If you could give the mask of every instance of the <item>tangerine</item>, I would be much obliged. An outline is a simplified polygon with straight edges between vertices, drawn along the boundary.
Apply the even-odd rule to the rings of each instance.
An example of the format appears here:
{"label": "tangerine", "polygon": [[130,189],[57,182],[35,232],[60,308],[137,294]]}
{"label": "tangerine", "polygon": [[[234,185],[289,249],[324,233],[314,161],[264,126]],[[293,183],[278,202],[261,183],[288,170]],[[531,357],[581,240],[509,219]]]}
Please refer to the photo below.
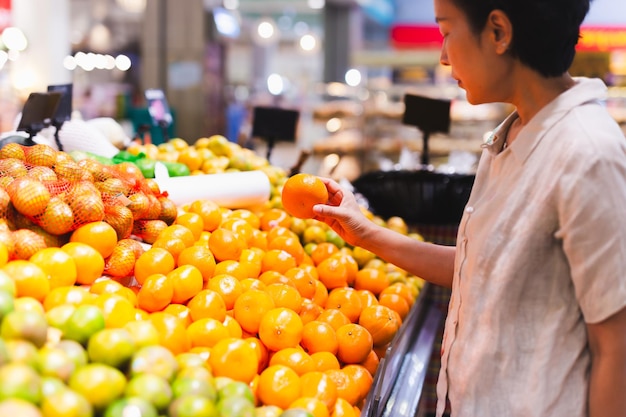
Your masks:
{"label": "tangerine", "polygon": [[316,217],[313,211],[313,207],[318,204],[325,204],[328,200],[328,192],[325,185],[317,176],[304,173],[299,173],[288,178],[283,186],[281,196],[283,207],[292,216],[303,219]]}
{"label": "tangerine", "polygon": [[79,242],[88,244],[99,252],[105,258],[111,255],[118,241],[115,229],[109,224],[103,221],[97,221],[84,224],[73,231],[70,237],[70,242]]}
{"label": "tangerine", "polygon": [[338,345],[337,358],[345,364],[357,364],[364,361],[373,347],[373,338],[366,328],[358,324],[352,323],[341,326],[336,330]]}

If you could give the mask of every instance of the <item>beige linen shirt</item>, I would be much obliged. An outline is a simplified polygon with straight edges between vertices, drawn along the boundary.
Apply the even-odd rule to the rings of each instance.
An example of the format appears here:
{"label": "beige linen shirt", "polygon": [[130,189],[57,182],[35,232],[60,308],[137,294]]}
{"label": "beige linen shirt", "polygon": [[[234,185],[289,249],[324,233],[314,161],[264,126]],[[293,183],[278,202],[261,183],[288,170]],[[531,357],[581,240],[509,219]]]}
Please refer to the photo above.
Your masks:
{"label": "beige linen shirt", "polygon": [[459,227],[453,286],[442,349],[442,366],[439,379],[437,417],[442,415],[447,397],[451,401],[452,417],[587,417],[588,376],[590,364],[585,323],[598,323],[626,307],[626,141],[620,129],[602,105],[607,89],[600,80],[578,78],[576,84],[540,111],[521,131],[511,146],[502,150],[508,128],[518,115],[514,113],[493,133],[482,154],[473,188]]}

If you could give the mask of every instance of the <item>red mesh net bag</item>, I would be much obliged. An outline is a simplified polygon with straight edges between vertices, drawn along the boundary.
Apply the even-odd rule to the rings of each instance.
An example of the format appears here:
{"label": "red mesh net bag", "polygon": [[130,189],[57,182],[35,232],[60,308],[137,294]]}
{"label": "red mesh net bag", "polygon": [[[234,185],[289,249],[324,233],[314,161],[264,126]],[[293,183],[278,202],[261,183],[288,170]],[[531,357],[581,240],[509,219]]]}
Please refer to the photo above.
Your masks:
{"label": "red mesh net bag", "polygon": [[[119,240],[132,236],[134,221],[159,219],[163,214],[163,201],[168,201],[166,194],[161,194],[156,182],[145,179],[138,168],[130,162],[108,166],[91,159],[74,161],[69,154],[58,151],[46,145],[39,144],[29,147],[16,144],[7,144],[0,151],[0,217],[5,219],[12,230],[23,228],[40,229],[48,238],[49,243],[54,243],[53,236],[64,236],[86,223],[97,221],[105,221],[114,227]],[[165,203],[165,209],[171,210],[171,205]]]}

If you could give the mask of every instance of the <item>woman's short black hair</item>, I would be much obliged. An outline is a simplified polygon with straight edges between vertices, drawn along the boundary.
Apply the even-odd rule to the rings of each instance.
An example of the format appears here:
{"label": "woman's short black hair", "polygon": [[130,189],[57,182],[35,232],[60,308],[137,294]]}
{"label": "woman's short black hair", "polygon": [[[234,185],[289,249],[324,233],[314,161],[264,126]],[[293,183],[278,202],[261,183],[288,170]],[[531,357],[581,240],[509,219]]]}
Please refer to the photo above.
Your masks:
{"label": "woman's short black hair", "polygon": [[571,65],[575,54],[575,48],[580,36],[580,26],[589,10],[590,0],[451,0],[456,6],[464,12],[473,31],[478,34],[484,27],[489,14],[494,10],[500,10],[507,14],[513,26],[513,41],[508,50],[522,62],[547,77],[558,76],[566,72]]}

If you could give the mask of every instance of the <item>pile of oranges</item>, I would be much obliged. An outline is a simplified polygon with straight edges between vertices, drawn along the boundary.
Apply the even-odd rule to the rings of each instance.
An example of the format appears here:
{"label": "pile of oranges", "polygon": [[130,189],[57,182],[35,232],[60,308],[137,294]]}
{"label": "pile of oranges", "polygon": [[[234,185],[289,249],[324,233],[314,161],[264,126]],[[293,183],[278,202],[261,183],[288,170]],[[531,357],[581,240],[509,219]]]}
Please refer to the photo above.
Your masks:
{"label": "pile of oranges", "polygon": [[[129,330],[138,346],[157,342],[176,355],[195,353],[204,359],[205,365],[216,378],[227,378],[248,384],[254,393],[257,405],[280,409],[305,408],[316,417],[358,415],[372,383],[379,362],[410,309],[422,284],[421,280],[379,259],[368,251],[347,245],[322,222],[290,216],[284,209],[226,209],[208,200],[200,200],[178,208],[177,218],[155,235],[151,247],[132,239],[119,240],[115,230],[105,222],[91,222],[73,231],[69,243],[35,252],[29,259],[9,260],[7,246],[0,242],[0,275],[8,275],[15,283],[18,298],[40,303],[50,324],[62,331],[49,337],[63,338],[70,319],[83,305],[97,306],[103,314],[105,328],[123,328]],[[83,328],[85,338],[95,333]]]}

